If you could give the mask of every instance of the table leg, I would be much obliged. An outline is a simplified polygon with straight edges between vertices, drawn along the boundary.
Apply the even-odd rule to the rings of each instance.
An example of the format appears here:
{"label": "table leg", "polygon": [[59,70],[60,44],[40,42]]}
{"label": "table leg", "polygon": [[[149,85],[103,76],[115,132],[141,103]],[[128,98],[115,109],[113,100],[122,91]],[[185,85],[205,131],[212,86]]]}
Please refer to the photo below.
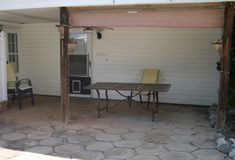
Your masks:
{"label": "table leg", "polygon": [[156,92],[153,92],[153,98],[152,111],[152,121],[154,121],[155,112],[156,104]]}
{"label": "table leg", "polygon": [[108,105],[109,107],[109,101],[108,94],[108,90],[105,90],[106,100],[106,112],[110,111],[109,110]]}
{"label": "table leg", "polygon": [[98,89],[95,91],[97,92],[98,100],[97,110],[98,112],[98,118],[100,118],[100,111],[101,113],[100,106],[100,100],[101,102],[100,97],[100,93]]}
{"label": "table leg", "polygon": [[132,103],[131,105],[133,92],[132,90],[129,97],[129,108],[131,108],[131,107]]}
{"label": "table leg", "polygon": [[158,115],[159,101],[159,92],[156,92],[156,110],[155,114]]}
{"label": "table leg", "polygon": [[148,95],[147,108],[148,111],[149,109],[149,105],[151,94],[151,92],[149,92]]}

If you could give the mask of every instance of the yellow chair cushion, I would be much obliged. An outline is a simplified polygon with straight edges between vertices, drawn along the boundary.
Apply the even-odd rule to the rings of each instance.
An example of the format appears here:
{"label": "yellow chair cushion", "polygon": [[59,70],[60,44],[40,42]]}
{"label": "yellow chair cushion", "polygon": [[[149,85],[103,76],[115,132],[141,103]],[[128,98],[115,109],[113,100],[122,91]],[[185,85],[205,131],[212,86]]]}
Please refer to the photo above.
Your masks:
{"label": "yellow chair cushion", "polygon": [[143,73],[142,82],[143,83],[148,83],[152,84],[157,83],[158,78],[160,70],[154,69],[144,69]]}
{"label": "yellow chair cushion", "polygon": [[[159,76],[160,70],[156,69],[144,69],[143,72],[142,80],[141,83],[153,84],[157,83],[158,78]],[[144,91],[139,94],[144,95],[146,95],[146,97],[149,93],[150,92]]]}
{"label": "yellow chair cushion", "polygon": [[11,64],[7,64],[7,80],[8,82],[12,81],[16,81],[16,77],[12,66]]}

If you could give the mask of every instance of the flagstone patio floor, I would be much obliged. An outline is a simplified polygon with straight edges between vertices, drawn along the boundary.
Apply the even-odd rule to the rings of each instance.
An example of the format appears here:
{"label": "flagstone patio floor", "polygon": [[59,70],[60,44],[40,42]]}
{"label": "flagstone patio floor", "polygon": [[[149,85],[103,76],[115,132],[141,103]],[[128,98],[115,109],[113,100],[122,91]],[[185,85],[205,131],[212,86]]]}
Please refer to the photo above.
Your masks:
{"label": "flagstone patio floor", "polygon": [[[4,113],[0,113],[0,160],[57,160],[61,159],[98,160],[118,160],[122,159],[135,160],[218,160],[229,159],[225,155],[217,151],[214,139],[215,131],[209,127],[209,122],[206,118],[207,107],[186,106],[163,104],[160,105],[159,115],[153,123],[151,120],[151,112],[141,108],[134,101],[132,108],[128,108],[127,103],[121,103],[117,108],[107,113],[102,111],[101,118],[97,118],[96,100],[87,98],[71,98],[71,120],[69,124],[63,125],[61,118],[60,101],[59,97],[35,96],[35,106],[31,107],[29,99],[23,100],[23,110],[19,110],[16,102],[10,105],[10,109]],[[115,101],[110,102],[115,104]]]}

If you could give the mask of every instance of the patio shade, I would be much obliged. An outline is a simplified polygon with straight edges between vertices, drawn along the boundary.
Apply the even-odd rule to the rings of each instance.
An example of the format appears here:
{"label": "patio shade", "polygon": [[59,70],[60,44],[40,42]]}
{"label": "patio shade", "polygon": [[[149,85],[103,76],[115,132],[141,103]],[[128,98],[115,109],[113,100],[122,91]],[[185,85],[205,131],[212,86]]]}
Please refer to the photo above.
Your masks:
{"label": "patio shade", "polygon": [[88,26],[92,26],[109,27],[109,26],[116,27],[158,27],[181,28],[222,28],[224,23],[224,17],[222,9],[170,9],[166,10],[138,10],[134,11],[122,10],[110,11],[112,10],[104,11],[94,11],[92,12],[84,10],[82,11],[74,11],[70,13],[70,25],[78,27]]}

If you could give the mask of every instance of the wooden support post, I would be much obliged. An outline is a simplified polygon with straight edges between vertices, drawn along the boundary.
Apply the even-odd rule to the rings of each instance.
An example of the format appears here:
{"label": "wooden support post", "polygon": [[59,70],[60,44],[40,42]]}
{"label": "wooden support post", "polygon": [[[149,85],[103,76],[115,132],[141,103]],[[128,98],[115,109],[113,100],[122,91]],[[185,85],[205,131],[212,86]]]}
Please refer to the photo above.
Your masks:
{"label": "wooden support post", "polygon": [[69,26],[69,21],[67,9],[68,8],[62,7],[60,9],[60,25],[64,27],[64,36],[60,38],[60,47],[61,51],[60,52],[61,78],[61,105],[63,121],[64,123],[68,123],[69,121],[70,115],[69,96],[69,62],[68,49],[69,33],[69,29],[68,24]]}
{"label": "wooden support post", "polygon": [[216,128],[218,129],[222,128],[222,130],[225,126],[226,117],[226,113],[228,98],[229,77],[230,59],[231,46],[232,38],[233,25],[234,11],[234,3],[232,2],[226,2],[225,5],[224,23],[223,40],[223,45],[221,61],[220,83],[219,95],[217,113],[217,117]]}

